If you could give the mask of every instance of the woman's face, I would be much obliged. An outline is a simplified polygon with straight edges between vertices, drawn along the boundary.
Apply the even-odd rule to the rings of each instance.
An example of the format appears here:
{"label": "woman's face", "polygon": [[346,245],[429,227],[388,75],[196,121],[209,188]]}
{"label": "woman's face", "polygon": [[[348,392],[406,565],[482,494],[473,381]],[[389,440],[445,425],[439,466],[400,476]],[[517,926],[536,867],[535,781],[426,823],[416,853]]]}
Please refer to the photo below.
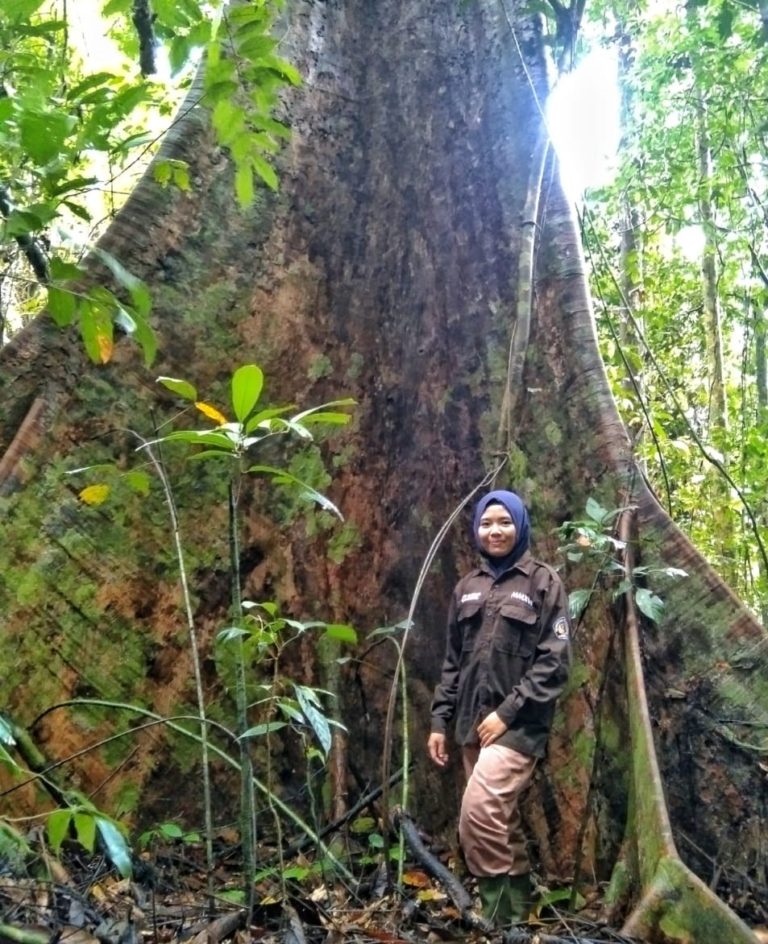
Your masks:
{"label": "woman's face", "polygon": [[512,552],[515,545],[517,535],[516,528],[510,514],[502,504],[489,504],[483,513],[480,519],[478,527],[478,540],[483,551],[487,554],[494,557],[503,557]]}

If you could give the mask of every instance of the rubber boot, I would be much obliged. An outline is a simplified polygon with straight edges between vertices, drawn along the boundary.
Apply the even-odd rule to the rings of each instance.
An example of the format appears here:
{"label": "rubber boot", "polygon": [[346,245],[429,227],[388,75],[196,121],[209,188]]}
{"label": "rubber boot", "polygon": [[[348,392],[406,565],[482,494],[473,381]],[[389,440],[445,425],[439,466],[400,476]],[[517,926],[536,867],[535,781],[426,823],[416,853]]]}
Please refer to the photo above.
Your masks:
{"label": "rubber boot", "polygon": [[497,927],[504,928],[526,921],[532,906],[532,888],[529,873],[512,876],[506,874],[488,877],[477,877],[478,890],[482,905],[482,913],[484,918]]}
{"label": "rubber boot", "polygon": [[491,924],[501,927],[506,924],[508,900],[509,875],[503,875],[478,877],[477,882],[479,895],[482,905],[482,915]]}
{"label": "rubber boot", "polygon": [[533,905],[533,888],[529,872],[520,875],[508,876],[507,894],[508,904],[507,912],[510,918],[510,924],[517,924],[527,920]]}

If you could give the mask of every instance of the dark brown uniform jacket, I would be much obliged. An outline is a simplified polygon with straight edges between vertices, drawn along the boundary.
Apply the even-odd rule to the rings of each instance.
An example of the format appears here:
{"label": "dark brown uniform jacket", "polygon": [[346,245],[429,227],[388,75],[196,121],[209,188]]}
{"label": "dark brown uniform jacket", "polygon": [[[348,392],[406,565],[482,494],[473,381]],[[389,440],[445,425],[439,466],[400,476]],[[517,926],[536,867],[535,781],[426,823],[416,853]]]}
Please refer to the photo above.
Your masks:
{"label": "dark brown uniform jacket", "polygon": [[570,666],[570,623],[566,591],[558,574],[527,552],[497,579],[486,566],[469,573],[456,585],[449,609],[446,653],[441,678],[432,703],[432,731],[445,733],[449,722],[454,721],[456,739],[460,745],[477,745],[477,724],[494,709],[509,728],[496,742],[531,756],[543,757],[556,702],[565,684]]}

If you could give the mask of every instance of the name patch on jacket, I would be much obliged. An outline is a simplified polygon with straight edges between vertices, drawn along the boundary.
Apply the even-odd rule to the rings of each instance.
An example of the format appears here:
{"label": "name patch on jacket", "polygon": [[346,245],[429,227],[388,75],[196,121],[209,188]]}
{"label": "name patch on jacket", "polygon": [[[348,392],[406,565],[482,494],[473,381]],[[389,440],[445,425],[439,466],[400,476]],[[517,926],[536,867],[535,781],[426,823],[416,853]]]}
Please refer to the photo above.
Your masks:
{"label": "name patch on jacket", "polygon": [[460,603],[475,601],[481,598],[483,592],[472,592],[463,594],[460,600]]}
{"label": "name patch on jacket", "polygon": [[533,609],[534,603],[529,596],[523,592],[519,591],[513,591],[509,594],[511,598],[519,600],[523,602]]}

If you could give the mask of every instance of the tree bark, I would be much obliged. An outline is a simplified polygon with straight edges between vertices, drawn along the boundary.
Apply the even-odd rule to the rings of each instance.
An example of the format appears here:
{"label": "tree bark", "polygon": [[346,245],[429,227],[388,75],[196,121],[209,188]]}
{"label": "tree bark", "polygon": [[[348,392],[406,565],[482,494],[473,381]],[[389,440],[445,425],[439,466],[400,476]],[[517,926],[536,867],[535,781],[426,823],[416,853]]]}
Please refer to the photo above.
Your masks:
{"label": "tree bark", "polygon": [[[300,66],[306,84],[284,101],[293,136],[280,158],[281,189],[242,213],[235,208],[229,163],[212,142],[203,108],[188,105],[162,155],[189,161],[193,194],[164,191],[147,175],[104,238],[102,245],[151,286],[162,360],[148,373],[125,341],[106,368],[86,364],[78,339],[38,320],[1,354],[0,442],[10,457],[3,471],[6,517],[1,596],[7,642],[0,657],[8,710],[29,726],[41,710],[75,695],[138,701],[170,715],[191,698],[190,671],[161,495],[125,496],[117,508],[85,509],[63,469],[112,460],[128,468],[137,462],[126,427],[148,435],[176,404],[153,384],[155,374],[187,377],[212,401],[234,366],[255,360],[266,370],[269,400],[309,405],[346,394],[358,400],[353,430],[308,449],[301,461],[305,476],[320,478],[320,460],[334,473],[328,492],[346,516],[340,528],[257,485],[240,499],[247,514],[241,557],[244,598],[277,600],[294,617],[353,623],[364,633],[404,618],[424,554],[442,521],[498,461],[497,446],[514,314],[524,286],[518,280],[523,214],[546,86],[540,30],[521,2],[459,5],[452,0],[333,2],[294,1],[286,16],[283,50]],[[665,515],[639,476],[599,358],[577,228],[554,171],[543,180],[531,326],[502,477],[531,504],[538,556],[555,561],[558,524],[578,515],[591,495],[607,507],[636,504],[642,564],[686,568],[689,578],[659,587],[667,607],[661,625],[643,627],[648,695],[675,837],[687,864],[735,903],[759,880],[765,779],[741,723],[768,718],[765,633]],[[627,812],[628,752],[622,670],[609,654],[616,620],[607,595],[591,608],[576,637],[577,669],[544,765],[527,799],[527,816],[543,877],[570,879],[583,817],[589,822],[582,875],[606,880],[619,853]],[[197,619],[209,687],[223,712],[228,699],[215,684],[213,638],[224,622],[228,597],[226,501],[210,465],[187,466],[168,453],[197,587]],[[196,807],[197,786],[180,745],[147,733],[79,760],[73,776],[102,803],[119,808],[139,788],[142,815],[155,821]],[[452,583],[471,560],[465,529],[458,528],[442,550],[423,594],[407,647],[412,745],[418,759],[443,646],[443,613]],[[393,662],[383,644],[349,675],[340,707],[360,771],[378,771]],[[49,753],[59,758],[129,723],[102,712],[58,710],[32,728]],[[453,781],[428,768],[425,757],[417,774],[418,817],[448,829],[455,811]],[[293,669],[323,688],[322,668],[308,636],[294,653]],[[277,778],[290,784],[297,755],[288,747],[270,761]],[[598,745],[593,737],[599,710],[610,720]],[[222,813],[228,817],[229,784],[220,779]],[[572,590],[594,575],[566,572]],[[585,806],[594,765],[594,802]],[[93,279],[107,277],[93,262]]]}

